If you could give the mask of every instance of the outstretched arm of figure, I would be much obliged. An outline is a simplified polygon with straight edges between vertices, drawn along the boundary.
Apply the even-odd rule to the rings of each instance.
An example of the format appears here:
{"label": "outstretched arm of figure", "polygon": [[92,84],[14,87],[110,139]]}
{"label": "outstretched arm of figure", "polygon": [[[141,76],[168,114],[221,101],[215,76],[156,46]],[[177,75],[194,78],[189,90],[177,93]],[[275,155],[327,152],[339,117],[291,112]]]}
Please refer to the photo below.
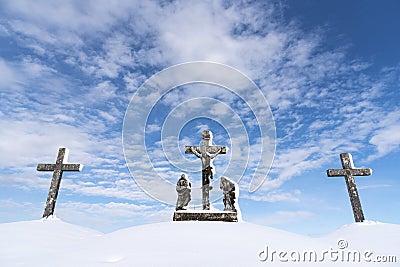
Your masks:
{"label": "outstretched arm of figure", "polygon": [[206,151],[206,154],[212,159],[213,159],[220,153],[222,149],[220,148],[218,148],[217,152],[213,153],[210,153]]}
{"label": "outstretched arm of figure", "polygon": [[203,157],[202,156],[201,153],[196,150],[198,149],[193,149],[193,147],[190,147],[191,152],[199,158]]}

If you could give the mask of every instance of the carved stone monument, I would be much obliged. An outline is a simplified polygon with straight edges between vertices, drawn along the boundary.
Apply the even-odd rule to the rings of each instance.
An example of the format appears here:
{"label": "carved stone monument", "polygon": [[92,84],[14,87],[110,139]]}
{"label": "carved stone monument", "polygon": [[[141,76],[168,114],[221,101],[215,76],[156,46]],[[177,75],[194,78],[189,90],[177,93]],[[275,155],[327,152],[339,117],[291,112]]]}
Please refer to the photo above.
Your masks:
{"label": "carved stone monument", "polygon": [[226,202],[224,197],[225,208],[224,211],[218,210],[214,208],[210,210],[209,191],[213,189],[210,183],[213,178],[215,169],[212,163],[215,157],[220,154],[226,154],[227,147],[223,146],[212,146],[212,132],[208,130],[204,130],[202,134],[202,142],[200,146],[185,146],[185,154],[193,154],[202,160],[202,206],[203,210],[181,210],[178,205],[181,201],[178,191],[178,197],[177,206],[173,218],[174,221],[213,221],[238,222],[238,206],[235,206],[235,202],[237,197],[236,191],[237,185],[228,179],[223,177],[221,179],[221,188],[225,193],[226,190]]}
{"label": "carved stone monument", "polygon": [[237,190],[238,192],[238,186],[236,183],[229,179],[225,177],[221,177],[220,184],[220,188],[223,192],[224,196],[223,195],[224,211],[228,211],[237,212],[236,205],[236,198],[238,195]]}
{"label": "carved stone monument", "polygon": [[68,148],[59,148],[57,159],[55,164],[38,164],[37,171],[53,171],[53,175],[46,203],[46,206],[42,218],[46,218],[54,214],[54,211],[63,172],[66,171],[81,171],[84,165],[80,164],[67,164],[68,152]]}
{"label": "carved stone monument", "polygon": [[187,206],[191,199],[191,184],[189,180],[186,176],[185,174],[182,174],[180,179],[178,181],[176,186],[176,190],[178,194],[178,197],[176,205],[176,210],[186,210],[185,206]]}
{"label": "carved stone monument", "polygon": [[356,222],[362,222],[365,220],[361,205],[361,204],[355,181],[354,176],[370,176],[373,171],[369,168],[356,169],[353,162],[351,153],[341,153],[340,156],[342,164],[343,169],[327,169],[327,176],[330,177],[344,176],[346,183],[353,211],[354,217]]}
{"label": "carved stone monument", "polygon": [[202,141],[201,146],[185,146],[185,154],[193,154],[200,158],[202,162],[202,196],[203,210],[210,210],[209,195],[210,185],[210,181],[213,177],[213,172],[214,170],[212,164],[212,160],[219,154],[226,154],[226,146],[212,146],[212,132],[208,130],[204,130],[202,134]]}

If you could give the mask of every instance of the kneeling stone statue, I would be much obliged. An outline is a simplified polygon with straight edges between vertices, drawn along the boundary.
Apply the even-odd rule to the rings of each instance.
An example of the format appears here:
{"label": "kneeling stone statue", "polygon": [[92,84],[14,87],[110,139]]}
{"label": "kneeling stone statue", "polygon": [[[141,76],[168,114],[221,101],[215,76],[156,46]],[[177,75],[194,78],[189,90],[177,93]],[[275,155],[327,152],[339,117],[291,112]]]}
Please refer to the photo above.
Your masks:
{"label": "kneeling stone statue", "polygon": [[220,188],[223,192],[224,196],[223,199],[224,207],[225,205],[224,211],[228,211],[237,212],[237,210],[235,206],[236,198],[236,190],[237,184],[229,179],[225,177],[221,177],[220,182]]}
{"label": "kneeling stone statue", "polygon": [[191,199],[191,184],[189,180],[186,176],[185,174],[182,174],[176,185],[176,190],[178,194],[178,197],[176,205],[176,210],[183,210],[187,209],[185,207],[187,206]]}

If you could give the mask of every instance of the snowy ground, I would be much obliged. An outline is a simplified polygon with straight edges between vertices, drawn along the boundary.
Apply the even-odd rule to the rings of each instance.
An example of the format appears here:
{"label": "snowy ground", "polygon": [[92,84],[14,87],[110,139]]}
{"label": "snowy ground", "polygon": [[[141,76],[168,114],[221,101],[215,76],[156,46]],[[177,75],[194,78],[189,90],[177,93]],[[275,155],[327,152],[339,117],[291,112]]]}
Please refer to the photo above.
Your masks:
{"label": "snowy ground", "polygon": [[[320,238],[312,238],[275,229],[242,222],[236,223],[210,222],[169,222],[145,225],[124,229],[108,234],[104,234],[88,229],[66,223],[57,219],[10,223],[0,225],[0,266],[196,266],[345,266],[400,266],[400,225],[369,222],[347,225],[328,235]],[[347,260],[350,255],[350,264]]]}

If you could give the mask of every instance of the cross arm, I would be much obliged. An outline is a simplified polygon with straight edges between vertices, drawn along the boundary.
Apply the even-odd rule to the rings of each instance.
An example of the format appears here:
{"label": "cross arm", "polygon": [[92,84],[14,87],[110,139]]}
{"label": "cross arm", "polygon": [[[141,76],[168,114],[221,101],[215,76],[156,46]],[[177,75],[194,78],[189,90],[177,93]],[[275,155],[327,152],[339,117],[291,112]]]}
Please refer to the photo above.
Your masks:
{"label": "cross arm", "polygon": [[83,164],[63,164],[62,167],[62,171],[82,171],[83,168]]}
{"label": "cross arm", "polygon": [[200,158],[201,158],[201,153],[199,151],[199,147],[197,146],[185,146],[185,154],[193,154]]}
{"label": "cross arm", "polygon": [[213,159],[214,158],[219,154],[226,154],[227,148],[226,146],[210,146],[206,151],[206,153],[209,157]]}
{"label": "cross arm", "polygon": [[334,177],[350,175],[355,176],[368,176],[372,174],[372,169],[368,168],[363,168],[359,169],[328,169],[327,172],[327,176],[330,177]]}
{"label": "cross arm", "polygon": [[359,169],[351,169],[351,171],[352,175],[357,176],[370,176],[372,173],[372,169],[368,168],[361,168]]}
{"label": "cross arm", "polygon": [[37,167],[37,171],[54,171],[56,167],[56,164],[38,164]]}
{"label": "cross arm", "polygon": [[83,165],[81,164],[63,164],[60,166],[56,164],[38,164],[37,167],[37,171],[52,171],[56,170],[67,171],[81,171],[83,167]]}
{"label": "cross arm", "polygon": [[208,150],[207,148],[207,153],[214,154],[226,154],[227,152],[227,147],[225,146],[210,146]]}

